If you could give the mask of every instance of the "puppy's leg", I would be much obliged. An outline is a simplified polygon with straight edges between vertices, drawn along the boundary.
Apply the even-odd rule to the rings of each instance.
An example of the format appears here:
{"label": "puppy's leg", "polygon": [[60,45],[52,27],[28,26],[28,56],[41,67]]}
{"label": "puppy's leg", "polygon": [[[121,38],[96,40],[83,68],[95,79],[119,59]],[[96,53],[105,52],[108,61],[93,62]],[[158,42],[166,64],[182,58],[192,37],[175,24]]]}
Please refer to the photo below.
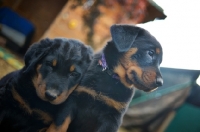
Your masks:
{"label": "puppy's leg", "polygon": [[119,124],[118,120],[117,122],[115,121],[113,121],[105,120],[105,122],[103,122],[100,124],[99,125],[100,127],[95,131],[98,132],[117,132]]}
{"label": "puppy's leg", "polygon": [[46,132],[67,132],[67,130],[71,121],[71,120],[70,116],[69,116],[65,118],[64,122],[60,125],[58,126],[54,124],[56,123],[52,123],[49,128],[48,128]]}

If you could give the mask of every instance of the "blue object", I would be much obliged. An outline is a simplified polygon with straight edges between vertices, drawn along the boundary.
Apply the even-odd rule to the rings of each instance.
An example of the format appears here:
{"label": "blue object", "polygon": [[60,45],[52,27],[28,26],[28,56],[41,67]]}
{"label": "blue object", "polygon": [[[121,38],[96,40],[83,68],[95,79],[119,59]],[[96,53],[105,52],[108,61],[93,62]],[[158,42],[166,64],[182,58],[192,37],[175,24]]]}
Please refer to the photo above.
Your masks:
{"label": "blue object", "polygon": [[0,7],[0,24],[2,24],[7,25],[7,26],[20,32],[26,36],[27,36],[32,32],[34,31],[34,26],[31,22],[20,16],[15,12],[10,9],[6,7],[2,7],[1,9]]}

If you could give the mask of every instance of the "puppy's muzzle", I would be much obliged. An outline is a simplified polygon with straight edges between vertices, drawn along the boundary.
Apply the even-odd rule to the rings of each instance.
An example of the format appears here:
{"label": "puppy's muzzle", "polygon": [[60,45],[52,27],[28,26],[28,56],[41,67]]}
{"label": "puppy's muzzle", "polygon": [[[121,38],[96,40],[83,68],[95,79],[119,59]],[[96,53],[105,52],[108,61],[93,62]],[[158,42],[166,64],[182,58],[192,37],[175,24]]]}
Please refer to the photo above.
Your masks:
{"label": "puppy's muzzle", "polygon": [[46,99],[50,100],[48,101],[53,101],[54,100],[58,97],[59,93],[58,90],[52,89],[48,90],[46,90],[45,95]]}
{"label": "puppy's muzzle", "polygon": [[163,85],[163,81],[162,76],[161,78],[160,76],[156,78],[156,82],[155,83],[157,87],[159,87]]}
{"label": "puppy's muzzle", "polygon": [[157,77],[154,84],[154,88],[144,90],[144,91],[149,92],[155,91],[157,88],[163,85],[163,80],[161,76]]}

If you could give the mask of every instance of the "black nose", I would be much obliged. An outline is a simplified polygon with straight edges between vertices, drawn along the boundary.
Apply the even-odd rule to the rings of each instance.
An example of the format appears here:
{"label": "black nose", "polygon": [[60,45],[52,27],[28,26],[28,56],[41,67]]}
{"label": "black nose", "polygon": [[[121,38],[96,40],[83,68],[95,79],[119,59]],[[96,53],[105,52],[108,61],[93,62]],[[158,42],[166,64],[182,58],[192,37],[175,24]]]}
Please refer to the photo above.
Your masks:
{"label": "black nose", "polygon": [[163,81],[162,77],[157,77],[156,82],[157,87],[159,87],[163,85]]}
{"label": "black nose", "polygon": [[56,99],[57,96],[53,95],[49,92],[45,92],[45,97],[50,101],[54,101],[52,100]]}

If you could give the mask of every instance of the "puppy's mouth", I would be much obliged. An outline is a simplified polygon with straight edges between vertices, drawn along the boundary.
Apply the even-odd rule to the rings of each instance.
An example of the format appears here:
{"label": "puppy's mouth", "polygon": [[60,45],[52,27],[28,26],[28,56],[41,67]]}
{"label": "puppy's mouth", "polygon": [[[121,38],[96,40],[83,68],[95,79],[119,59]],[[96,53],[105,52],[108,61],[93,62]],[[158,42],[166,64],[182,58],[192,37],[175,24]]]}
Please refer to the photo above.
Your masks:
{"label": "puppy's mouth", "polygon": [[148,89],[144,89],[143,91],[148,92],[152,92],[158,89],[158,87],[154,88]]}
{"label": "puppy's mouth", "polygon": [[136,73],[133,71],[131,73],[131,77],[126,76],[126,79],[129,84],[133,84],[135,88],[140,89],[138,90],[142,90],[146,92],[150,92],[155,91],[158,87],[157,86],[153,86],[153,82],[152,84],[144,84],[143,81],[138,78]]}

